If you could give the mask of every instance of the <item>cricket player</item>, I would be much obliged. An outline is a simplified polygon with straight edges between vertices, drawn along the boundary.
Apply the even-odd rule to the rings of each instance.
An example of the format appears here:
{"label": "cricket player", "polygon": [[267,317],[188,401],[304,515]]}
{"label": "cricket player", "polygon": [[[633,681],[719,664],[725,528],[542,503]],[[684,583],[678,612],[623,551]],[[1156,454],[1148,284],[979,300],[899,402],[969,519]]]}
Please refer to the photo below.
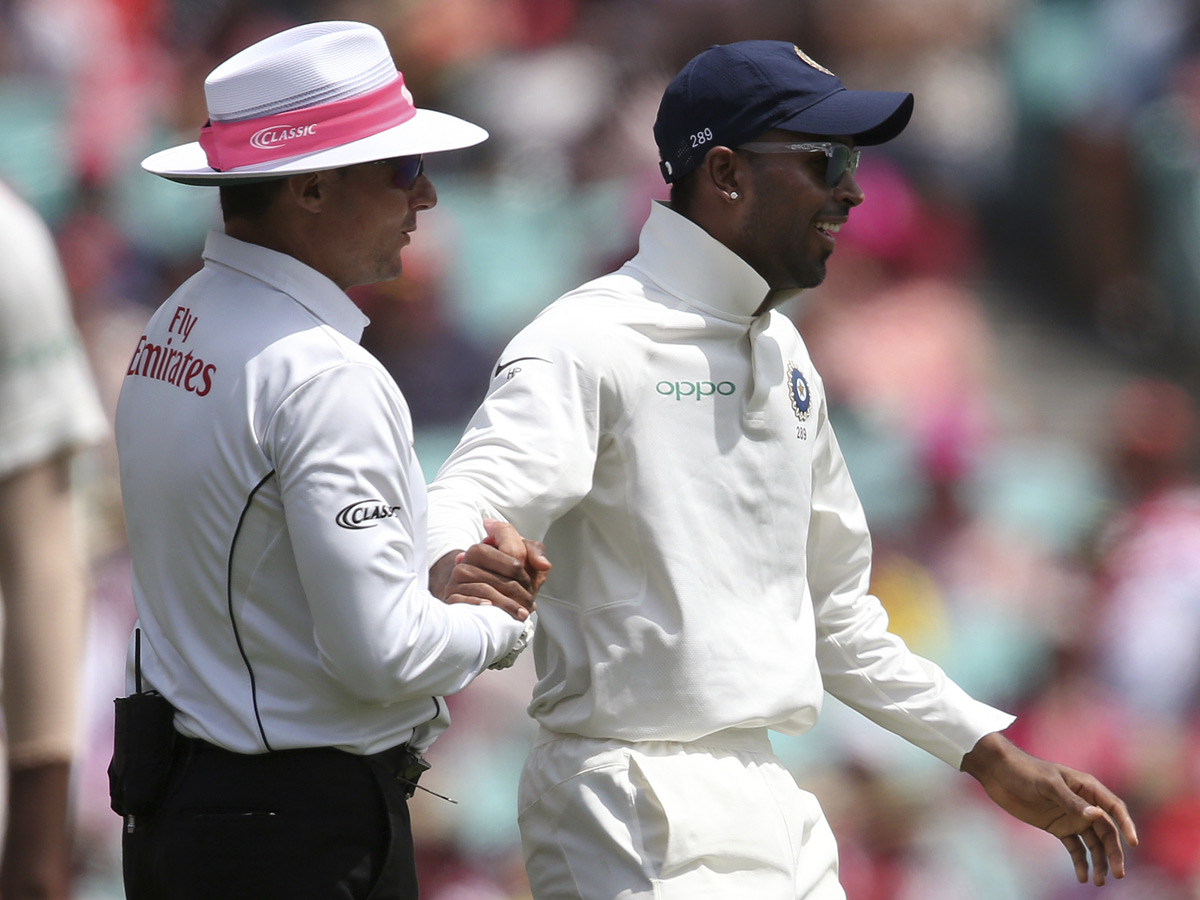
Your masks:
{"label": "cricket player", "polygon": [[0,895],[10,899],[68,900],[71,882],[71,783],[80,730],[80,691],[87,626],[87,551],[76,526],[81,504],[79,487],[71,476],[74,455],[108,436],[108,424],[71,310],[70,291],[49,226],[8,184],[0,182],[0,607],[3,624],[3,736],[7,770],[3,859],[0,869]]}
{"label": "cricket player", "polygon": [[[519,648],[544,558],[504,523],[490,523],[437,596],[427,589],[426,486],[413,449],[411,419],[403,397],[381,364],[358,344],[366,321],[344,289],[399,276],[402,251],[438,197],[423,168],[423,155],[470,146],[486,138],[485,130],[452,116],[416,107],[380,31],[356,22],[317,22],[272,35],[220,64],[205,80],[209,117],[197,142],[161,151],[143,162],[145,168],[172,181],[220,187],[225,229],[208,236],[203,267],[154,313],[130,357],[117,410],[116,433],[138,621],[130,647],[127,697],[118,701],[118,732],[111,774],[114,807],[125,816],[124,880],[130,900],[417,898],[408,800],[424,767],[422,753],[450,722],[443,698]],[[441,602],[468,596],[487,605]]]}
{"label": "cricket player", "polygon": [[634,259],[556,300],[513,339],[498,362],[488,395],[430,489],[431,546],[435,584],[460,550],[482,537],[481,516],[503,519],[544,544],[556,567],[540,596],[534,650],[538,679],[529,709],[541,728],[521,777],[518,814],[527,869],[535,900],[728,900],[732,898],[842,900],[835,841],[816,798],[801,789],[771,752],[768,730],[800,735],[815,723],[826,690],[879,724],[979,780],[1000,807],[1062,839],[1081,881],[1125,874],[1121,836],[1136,844],[1135,829],[1123,802],[1091,776],[1024,754],[1001,735],[1013,717],[970,698],[933,663],[914,654],[888,628],[886,613],[869,591],[871,550],[868,527],[830,423],[826,395],[800,334],[776,306],[822,281],[840,229],[864,198],[855,177],[861,153],[902,133],[914,108],[911,94],[846,89],[837,76],[789,42],[749,41],[711,48],[691,60],[665,90],[654,130],[672,199],[651,209]]}

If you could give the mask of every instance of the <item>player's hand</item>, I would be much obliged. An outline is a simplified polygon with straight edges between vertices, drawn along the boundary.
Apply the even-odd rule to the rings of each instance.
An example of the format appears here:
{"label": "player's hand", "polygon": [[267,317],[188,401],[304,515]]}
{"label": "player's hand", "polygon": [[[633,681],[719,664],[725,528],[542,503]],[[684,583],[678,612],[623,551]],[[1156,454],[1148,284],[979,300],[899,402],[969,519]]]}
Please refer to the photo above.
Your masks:
{"label": "player's hand", "polygon": [[529,588],[532,598],[536,598],[548,575],[551,565],[542,543],[522,538],[512,525],[497,520],[485,519],[484,523],[487,536],[480,544],[490,545],[507,554],[522,561],[529,580]]}
{"label": "player's hand", "polygon": [[1089,853],[1092,879],[1097,886],[1103,885],[1110,870],[1116,878],[1125,877],[1125,865],[1122,835],[1130,845],[1138,845],[1136,830],[1125,803],[1093,776],[1033,756],[1020,749],[997,732],[984,737],[963,759],[962,770],[978,780],[990,798],[1013,816],[1058,837],[1071,856],[1078,881],[1085,884],[1089,877]]}
{"label": "player's hand", "polygon": [[[465,602],[480,605],[495,605],[524,622],[535,608],[535,600],[551,566],[541,543],[524,539],[510,524],[493,520],[485,520],[487,535],[484,540],[456,556],[441,597],[447,603]],[[439,565],[444,569],[445,557]]]}

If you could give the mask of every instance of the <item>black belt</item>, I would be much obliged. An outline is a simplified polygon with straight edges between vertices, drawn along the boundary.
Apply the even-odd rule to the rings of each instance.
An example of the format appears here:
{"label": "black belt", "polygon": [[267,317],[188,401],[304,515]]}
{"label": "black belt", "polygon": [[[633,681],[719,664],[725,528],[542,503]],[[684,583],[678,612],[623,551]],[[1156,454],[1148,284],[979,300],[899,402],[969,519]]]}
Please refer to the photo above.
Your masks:
{"label": "black belt", "polygon": [[286,756],[292,758],[311,757],[318,761],[321,757],[337,759],[357,759],[373,763],[404,786],[407,796],[413,796],[421,775],[431,767],[419,752],[406,743],[372,754],[357,754],[331,747],[296,748],[270,751],[264,754],[244,754],[235,752],[203,740],[178,734],[179,745],[185,753],[215,753],[235,757],[265,760],[273,756]]}

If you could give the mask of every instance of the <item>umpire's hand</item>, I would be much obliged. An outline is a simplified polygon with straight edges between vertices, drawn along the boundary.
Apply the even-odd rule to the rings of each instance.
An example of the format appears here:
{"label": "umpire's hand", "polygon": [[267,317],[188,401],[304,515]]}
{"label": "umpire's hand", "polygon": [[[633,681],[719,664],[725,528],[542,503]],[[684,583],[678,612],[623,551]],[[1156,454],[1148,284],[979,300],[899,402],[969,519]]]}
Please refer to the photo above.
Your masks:
{"label": "umpire's hand", "polygon": [[462,552],[452,552],[443,556],[430,570],[430,590],[445,602],[498,606],[520,621],[525,621],[534,609],[536,596],[545,580],[551,565],[540,542],[525,540],[509,523],[485,519],[486,539]]}

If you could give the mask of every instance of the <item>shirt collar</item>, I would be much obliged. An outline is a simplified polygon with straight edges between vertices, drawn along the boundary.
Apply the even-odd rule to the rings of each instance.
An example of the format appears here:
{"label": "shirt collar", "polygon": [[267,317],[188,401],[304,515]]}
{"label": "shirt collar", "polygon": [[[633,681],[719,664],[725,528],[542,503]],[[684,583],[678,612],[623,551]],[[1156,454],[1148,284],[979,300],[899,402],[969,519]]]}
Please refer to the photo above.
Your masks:
{"label": "shirt collar", "polygon": [[747,320],[753,317],[771,291],[767,282],[743,259],[690,220],[674,211],[667,203],[657,201],[652,204],[649,217],[641,232],[638,253],[628,264],[641,271],[670,293],[694,305],[728,318]]}
{"label": "shirt collar", "polygon": [[203,255],[204,259],[236,270],[290,296],[319,319],[356,342],[360,341],[369,319],[335,283],[308,265],[289,255],[237,239],[218,231],[210,231],[207,237]]}

